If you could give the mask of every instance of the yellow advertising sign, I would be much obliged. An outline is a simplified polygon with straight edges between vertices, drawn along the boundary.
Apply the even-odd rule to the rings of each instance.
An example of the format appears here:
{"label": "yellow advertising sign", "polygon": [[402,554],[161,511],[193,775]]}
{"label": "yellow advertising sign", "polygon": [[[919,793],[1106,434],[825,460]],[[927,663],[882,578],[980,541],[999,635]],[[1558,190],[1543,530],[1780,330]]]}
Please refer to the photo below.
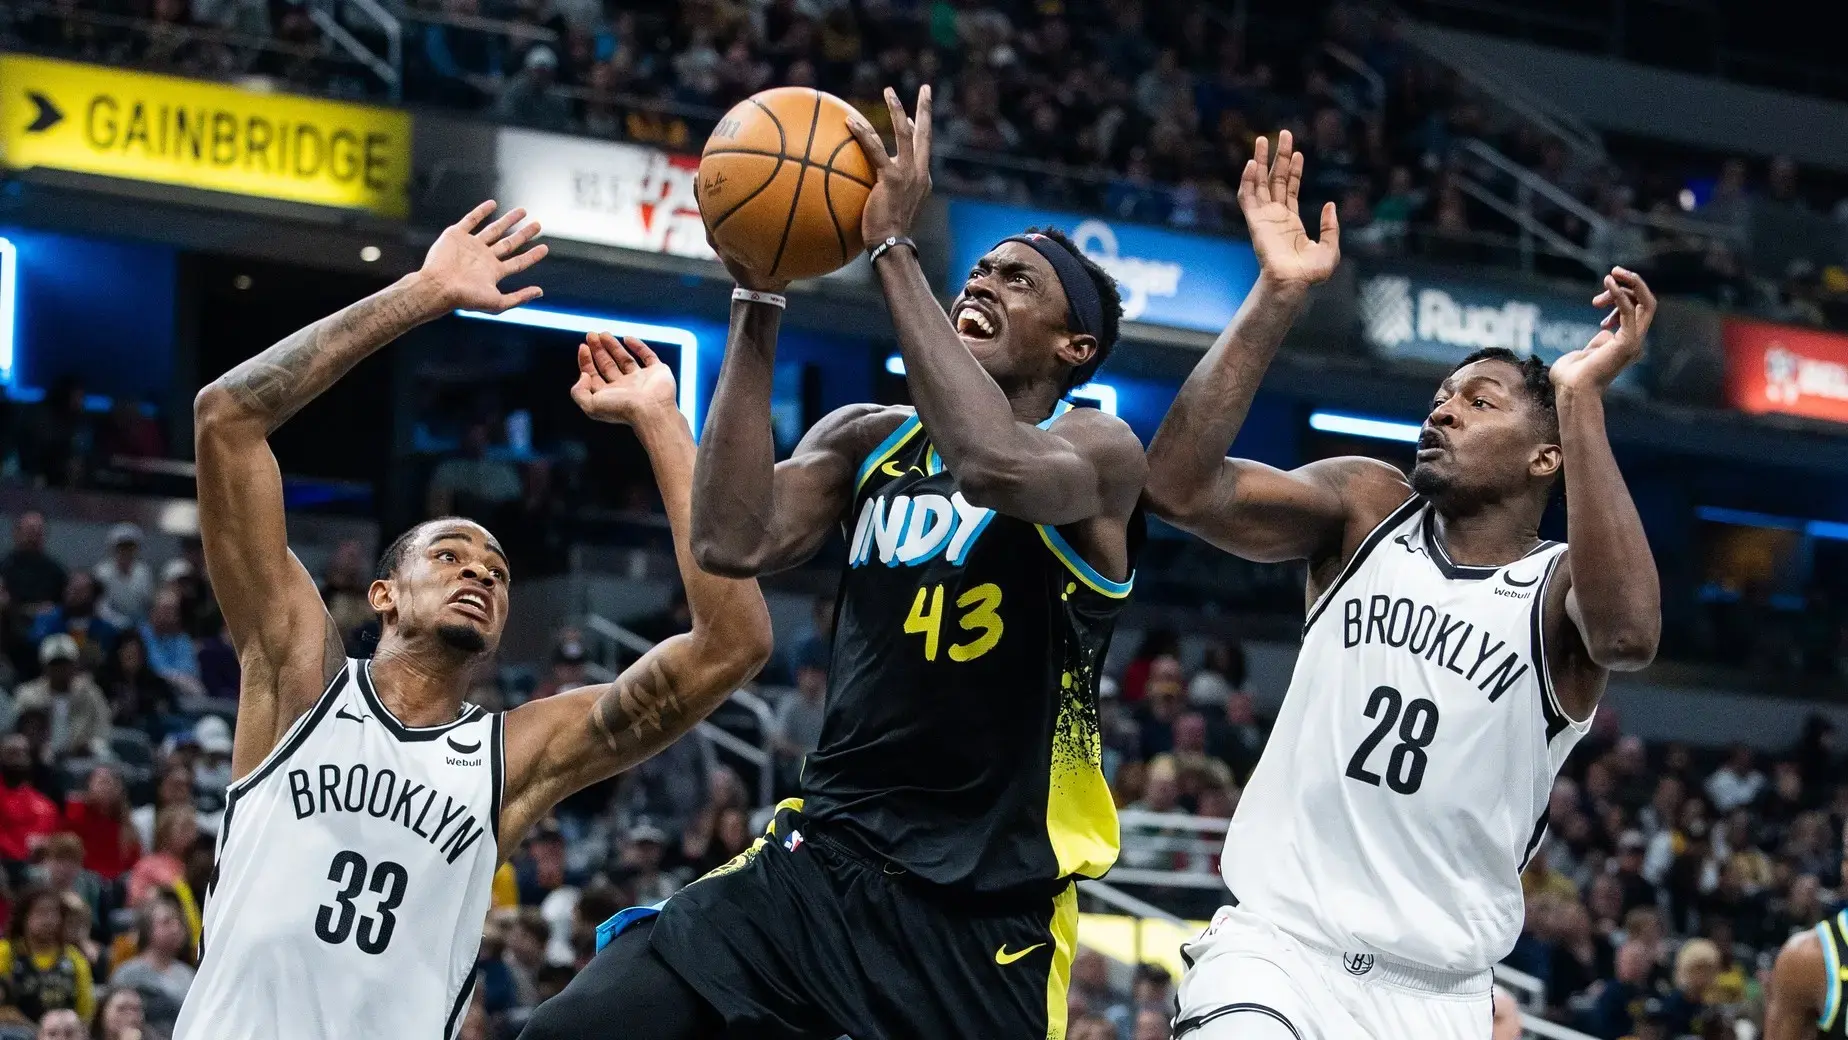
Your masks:
{"label": "yellow advertising sign", "polygon": [[407,216],[412,146],[411,118],[406,112],[360,105],[252,92],[218,84],[17,55],[0,56],[0,165],[15,168],[46,167],[254,196],[365,210],[393,218]]}

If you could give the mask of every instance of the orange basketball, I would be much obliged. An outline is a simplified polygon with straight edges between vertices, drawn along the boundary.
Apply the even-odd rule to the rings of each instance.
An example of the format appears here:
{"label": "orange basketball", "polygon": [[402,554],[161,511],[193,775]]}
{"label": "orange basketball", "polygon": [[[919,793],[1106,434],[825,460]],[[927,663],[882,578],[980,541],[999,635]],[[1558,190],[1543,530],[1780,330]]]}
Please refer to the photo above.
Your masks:
{"label": "orange basketball", "polygon": [[705,145],[698,173],[698,203],[705,225],[724,251],[764,277],[795,279],[818,276],[842,267],[863,249],[860,217],[874,181],[872,166],[846,124],[852,108],[834,95],[801,86],[765,90],[736,105],[723,117]]}

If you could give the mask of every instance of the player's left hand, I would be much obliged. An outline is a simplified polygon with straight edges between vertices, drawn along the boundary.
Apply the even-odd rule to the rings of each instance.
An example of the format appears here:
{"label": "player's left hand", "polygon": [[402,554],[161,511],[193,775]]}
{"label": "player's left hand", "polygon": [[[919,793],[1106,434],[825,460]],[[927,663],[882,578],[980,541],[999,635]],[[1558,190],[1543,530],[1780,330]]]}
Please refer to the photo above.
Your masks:
{"label": "player's left hand", "polygon": [[672,372],[642,340],[631,337],[620,340],[607,333],[590,333],[578,349],[579,378],[571,389],[572,399],[589,418],[605,422],[639,425],[654,418],[677,413],[677,385]]}
{"label": "player's left hand", "polygon": [[444,310],[460,308],[499,313],[541,297],[542,289],[530,285],[511,293],[501,292],[498,282],[537,264],[549,251],[545,244],[525,248],[541,232],[538,222],[522,223],[527,211],[517,207],[484,227],[479,227],[497,207],[493,199],[483,202],[456,223],[445,229],[430,248],[418,276],[427,282]]}
{"label": "player's left hand", "polygon": [[897,147],[897,157],[889,156],[876,130],[856,113],[847,123],[875,170],[876,183],[866,202],[862,219],[862,235],[869,248],[891,237],[908,236],[921,206],[931,191],[930,159],[932,127],[930,85],[919,89],[915,120],[907,115],[896,91],[888,87],[885,92]]}
{"label": "player's left hand", "polygon": [[1550,366],[1551,380],[1556,390],[1575,389],[1602,393],[1623,370],[1642,356],[1646,336],[1657,309],[1657,301],[1653,292],[1639,275],[1621,267],[1614,267],[1604,280],[1604,289],[1591,301],[1595,308],[1615,307],[1603,321],[1601,329],[1585,347],[1562,356]]}

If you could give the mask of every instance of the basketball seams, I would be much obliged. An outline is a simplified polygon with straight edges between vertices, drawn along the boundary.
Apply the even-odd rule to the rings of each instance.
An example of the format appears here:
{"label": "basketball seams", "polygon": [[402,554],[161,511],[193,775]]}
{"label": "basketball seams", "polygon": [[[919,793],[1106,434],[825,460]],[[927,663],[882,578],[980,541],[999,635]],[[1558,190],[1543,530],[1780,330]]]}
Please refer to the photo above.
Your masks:
{"label": "basketball seams", "polygon": [[[779,176],[783,162],[790,161],[784,153],[787,148],[787,134],[775,112],[752,97],[749,101],[763,111],[779,134],[779,151],[772,156],[778,160],[767,179],[710,224],[709,231],[715,234],[728,219],[774,184]],[[740,154],[753,154],[769,156],[774,154],[756,150],[733,149]],[[708,154],[724,154],[724,152],[713,152]]]}
{"label": "basketball seams", "polygon": [[844,148],[849,144],[858,143],[850,136],[841,141],[829,156],[823,177],[824,198],[831,225],[834,229],[840,251],[841,262],[845,264],[849,258],[845,232],[841,225],[834,207],[832,195],[832,177],[834,173],[834,162]]}
{"label": "basketball seams", "polygon": [[[823,102],[821,92],[816,92],[809,131],[802,155],[803,166],[799,169],[796,184],[791,196],[785,224],[770,270],[771,277],[779,270],[799,206],[801,196],[811,164],[808,160],[819,123],[819,117]],[[782,147],[787,150],[786,138],[782,143]],[[823,172],[824,186],[827,174]]]}
{"label": "basketball seams", "polygon": [[[767,150],[744,148],[725,148],[709,150],[702,153],[702,157],[730,155],[754,155],[779,158],[807,167],[822,169],[836,176],[844,178],[870,190],[876,182],[862,178],[855,174],[832,165],[832,157],[827,164],[813,162],[806,157],[798,158]],[[842,145],[857,143],[850,137],[843,140]]]}

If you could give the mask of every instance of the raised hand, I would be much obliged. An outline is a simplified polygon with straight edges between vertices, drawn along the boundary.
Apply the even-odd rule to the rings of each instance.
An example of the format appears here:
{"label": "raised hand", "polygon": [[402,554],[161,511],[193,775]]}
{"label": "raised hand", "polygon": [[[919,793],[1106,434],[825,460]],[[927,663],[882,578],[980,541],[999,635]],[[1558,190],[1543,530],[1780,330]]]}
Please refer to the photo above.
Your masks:
{"label": "raised hand", "polygon": [[537,222],[520,225],[527,211],[517,207],[484,227],[480,226],[496,208],[494,200],[487,200],[442,232],[427,254],[419,275],[435,289],[446,309],[462,308],[498,313],[540,298],[543,290],[533,285],[505,294],[499,288],[500,280],[531,268],[549,252],[546,244],[525,248],[541,231]]}
{"label": "raised hand", "polygon": [[1656,313],[1657,302],[1653,292],[1638,274],[1615,266],[1604,280],[1604,289],[1591,301],[1595,308],[1615,307],[1603,321],[1601,329],[1585,347],[1562,356],[1550,366],[1551,380],[1556,389],[1592,390],[1601,394],[1623,370],[1642,356],[1646,335]]}
{"label": "raised hand", "polygon": [[931,87],[927,85],[919,89],[915,120],[907,115],[895,90],[887,88],[884,95],[891,117],[897,148],[897,157],[889,156],[874,127],[856,115],[849,118],[849,127],[875,170],[876,183],[866,202],[862,220],[863,239],[870,248],[891,237],[908,236],[921,205],[931,191],[930,157],[932,132]]}
{"label": "raised hand", "polygon": [[620,340],[607,333],[590,333],[578,349],[579,378],[571,389],[571,397],[586,415],[597,421],[637,425],[650,419],[675,412],[677,408],[677,385],[672,372],[642,340],[631,337]]}
{"label": "raised hand", "polygon": [[1268,139],[1258,138],[1253,155],[1242,171],[1237,195],[1260,266],[1262,277],[1284,286],[1305,288],[1329,279],[1339,262],[1339,230],[1334,203],[1325,204],[1320,217],[1320,241],[1309,239],[1299,211],[1299,195],[1304,165],[1302,154],[1294,151],[1291,132],[1280,131],[1275,157],[1271,158]]}

